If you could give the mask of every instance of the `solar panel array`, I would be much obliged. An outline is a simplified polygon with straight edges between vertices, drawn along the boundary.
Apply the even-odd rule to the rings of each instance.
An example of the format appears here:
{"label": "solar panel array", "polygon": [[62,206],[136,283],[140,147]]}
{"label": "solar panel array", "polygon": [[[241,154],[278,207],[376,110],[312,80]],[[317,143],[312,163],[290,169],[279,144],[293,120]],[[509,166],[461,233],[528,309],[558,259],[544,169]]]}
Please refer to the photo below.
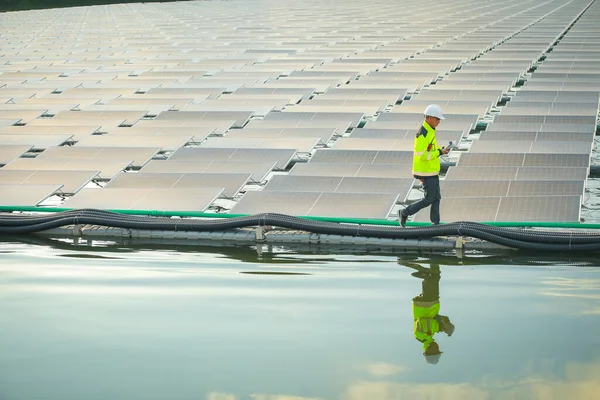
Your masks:
{"label": "solar panel array", "polygon": [[[394,218],[398,209],[421,196],[411,174],[413,135],[423,120],[422,110],[430,103],[441,104],[447,117],[437,130],[438,144],[461,143],[448,160],[457,162],[442,178],[442,219],[484,221],[578,221],[598,119],[600,76],[597,66],[600,59],[600,5],[583,0],[526,3],[510,0],[499,5],[442,0],[435,3],[436,13],[423,14],[424,4],[406,1],[291,2],[269,1],[141,3],[32,11],[0,14],[0,189],[3,206],[41,206],[57,200],[65,207],[246,213],[269,212],[337,217]],[[427,211],[416,214],[415,221],[428,221]]]}

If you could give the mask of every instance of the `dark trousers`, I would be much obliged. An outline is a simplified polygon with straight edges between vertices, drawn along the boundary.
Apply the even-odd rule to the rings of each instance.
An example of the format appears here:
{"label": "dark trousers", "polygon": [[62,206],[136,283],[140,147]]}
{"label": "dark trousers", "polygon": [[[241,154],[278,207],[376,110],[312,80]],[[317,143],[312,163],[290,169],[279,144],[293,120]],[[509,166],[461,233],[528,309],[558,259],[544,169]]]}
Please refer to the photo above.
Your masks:
{"label": "dark trousers", "polygon": [[403,214],[409,216],[415,214],[422,209],[431,205],[430,212],[430,219],[433,224],[439,224],[440,220],[440,205],[441,195],[439,181],[439,176],[434,176],[421,178],[424,183],[424,190],[425,194],[424,198],[417,202],[412,204],[403,210]]}
{"label": "dark trousers", "polygon": [[423,267],[420,271],[422,275],[422,290],[421,294],[412,300],[429,301],[435,301],[439,300],[440,296],[439,289],[439,284],[441,275],[439,265],[435,264],[431,264],[429,269]]}

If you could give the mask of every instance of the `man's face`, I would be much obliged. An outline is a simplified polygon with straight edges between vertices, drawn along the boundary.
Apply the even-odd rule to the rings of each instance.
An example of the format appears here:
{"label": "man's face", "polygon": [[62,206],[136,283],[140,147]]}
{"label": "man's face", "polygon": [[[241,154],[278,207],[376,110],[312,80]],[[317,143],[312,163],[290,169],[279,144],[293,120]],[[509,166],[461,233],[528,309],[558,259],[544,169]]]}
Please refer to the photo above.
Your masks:
{"label": "man's face", "polygon": [[435,129],[439,124],[440,123],[440,119],[436,117],[428,116],[426,118],[426,122],[433,128]]}

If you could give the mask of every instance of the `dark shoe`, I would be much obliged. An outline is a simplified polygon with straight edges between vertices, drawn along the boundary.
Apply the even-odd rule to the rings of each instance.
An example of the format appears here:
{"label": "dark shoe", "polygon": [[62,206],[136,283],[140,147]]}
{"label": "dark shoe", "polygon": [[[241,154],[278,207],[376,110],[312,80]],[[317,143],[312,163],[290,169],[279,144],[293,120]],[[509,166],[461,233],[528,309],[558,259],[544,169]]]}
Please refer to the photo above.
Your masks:
{"label": "dark shoe", "polygon": [[398,211],[399,221],[400,219],[400,225],[405,228],[408,217],[409,216],[405,215],[403,211]]}

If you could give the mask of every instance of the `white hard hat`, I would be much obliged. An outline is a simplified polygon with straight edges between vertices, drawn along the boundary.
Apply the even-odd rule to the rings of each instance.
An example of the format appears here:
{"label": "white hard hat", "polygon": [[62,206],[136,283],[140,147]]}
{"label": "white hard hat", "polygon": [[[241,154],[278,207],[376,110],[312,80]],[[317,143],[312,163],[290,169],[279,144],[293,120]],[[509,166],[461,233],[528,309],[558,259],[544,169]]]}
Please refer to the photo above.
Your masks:
{"label": "white hard hat", "polygon": [[425,359],[428,364],[438,364],[439,360],[441,356],[441,353],[437,353],[439,354],[429,355],[425,355]]}
{"label": "white hard hat", "polygon": [[435,104],[431,104],[425,109],[424,114],[425,116],[429,116],[438,118],[441,120],[445,119],[441,108],[440,106]]}

